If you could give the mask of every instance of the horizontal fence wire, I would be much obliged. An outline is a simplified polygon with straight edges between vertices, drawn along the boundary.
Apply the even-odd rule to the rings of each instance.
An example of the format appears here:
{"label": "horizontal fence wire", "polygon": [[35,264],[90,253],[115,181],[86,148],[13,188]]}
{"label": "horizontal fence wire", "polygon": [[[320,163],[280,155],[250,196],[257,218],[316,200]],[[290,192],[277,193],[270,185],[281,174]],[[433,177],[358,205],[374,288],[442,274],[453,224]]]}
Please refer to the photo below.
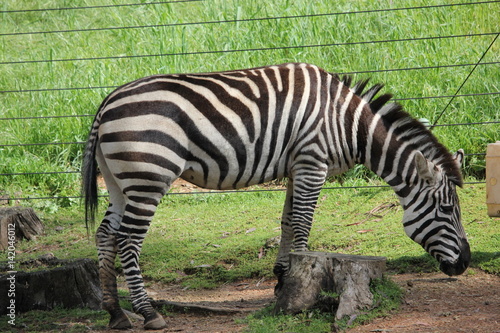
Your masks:
{"label": "horizontal fence wire", "polygon": [[[30,64],[45,63],[92,61],[159,57],[190,56],[196,55],[283,50],[371,44],[413,42],[444,39],[469,38],[499,35],[497,31],[443,36],[431,36],[391,39],[303,45],[292,45],[224,50],[207,50],[153,54],[71,58],[65,59],[42,59],[7,61],[0,62],[1,66],[13,66]],[[230,24],[261,21],[292,20],[296,19],[348,15],[356,15],[396,11],[425,10],[434,8],[453,7],[498,3],[500,0],[494,1],[481,1],[462,3],[420,6],[339,12],[285,16],[206,21],[134,26],[110,27],[77,29],[65,30],[12,32],[0,33],[0,37],[21,37],[26,35],[88,33],[103,31],[177,27],[201,25]],[[146,6],[195,2],[200,2],[204,0],[178,0],[174,1],[158,1],[154,2],[55,8],[4,10],[0,10],[0,14],[9,15],[18,13],[35,12],[41,13],[55,11],[103,9],[118,7]],[[344,75],[349,75],[437,69],[459,67],[484,66],[491,66],[500,64],[496,61],[480,63],[448,64],[442,65],[343,72],[337,74]],[[67,91],[113,89],[119,86],[111,85],[105,86],[85,87],[35,88],[12,90],[0,90],[2,94],[49,92],[58,91]],[[167,195],[207,194],[269,192],[284,191],[284,187],[272,189],[254,189],[214,191],[172,192]],[[4,121],[33,120],[39,120],[61,118],[75,118],[94,117],[93,113],[80,115],[42,116],[12,117],[5,117],[0,119]],[[479,96],[498,95],[500,91],[494,92],[454,95],[430,96],[396,98],[392,100],[397,101]],[[0,144],[0,147],[13,148],[18,147],[64,145],[83,145],[87,142],[74,141],[76,142],[59,142],[37,143]],[[81,171],[49,171],[45,172],[30,172],[0,173],[0,176],[57,175],[70,174],[79,174]],[[61,199],[82,199],[82,196],[46,196],[42,197],[34,197],[0,198],[0,200],[21,201]],[[323,190],[368,189],[389,188],[389,185],[367,185],[357,186],[324,187]],[[434,127],[449,126],[470,126],[499,124],[500,121],[477,122],[448,124],[438,124]],[[465,182],[464,185],[485,184],[480,182]],[[466,156],[483,156],[486,154],[466,154]]]}
{"label": "horizontal fence wire", "polygon": [[[47,146],[70,145],[83,145],[87,143],[84,141],[77,141],[73,142],[58,142],[36,143],[28,143],[6,144],[0,144],[0,147],[18,147],[41,146]],[[500,121],[485,121],[483,122],[458,123],[454,124],[442,124],[436,125],[433,127],[446,127],[461,126],[484,125],[500,124]]]}
{"label": "horizontal fence wire", "polygon": [[[496,65],[500,64],[499,60],[494,62],[487,62],[476,64],[472,63],[429,66],[414,67],[400,68],[389,69],[367,70],[361,71],[339,72],[335,74],[342,75],[370,74],[378,73],[395,72],[409,71],[422,70],[439,69],[460,67],[479,66],[492,65]],[[38,92],[61,91],[95,90],[102,89],[116,89],[119,85],[113,85],[109,86],[80,87],[47,88],[31,89],[9,90],[0,90],[0,93],[19,93]],[[60,117],[72,117],[70,116],[57,116]],[[7,119],[9,118],[0,118],[0,120]],[[441,96],[444,97],[450,97],[448,96]],[[26,119],[30,119],[28,116]]]}
{"label": "horizontal fence wire", "polygon": [[[203,191],[181,192],[170,192],[166,194],[166,196],[177,195],[216,195],[221,194],[248,193],[271,192],[285,192],[287,188],[283,187],[282,188],[266,189],[253,189],[231,190],[217,190]],[[390,189],[390,185],[367,185],[361,186],[350,186],[328,187],[323,187],[322,190],[330,191],[341,190],[365,190],[386,189]],[[59,196],[55,197],[51,196],[46,196],[44,197],[34,197],[0,198],[0,201],[21,201],[40,200],[63,199],[76,199],[83,200],[85,196]],[[485,181],[476,181],[472,182],[464,182],[464,186],[469,185],[485,184]],[[98,198],[108,198],[108,195],[99,195]]]}
{"label": "horizontal fence wire", "polygon": [[82,173],[79,171],[52,171],[48,172],[28,172],[8,173],[0,173],[0,176],[17,176],[36,175],[47,175],[66,174],[71,174]]}

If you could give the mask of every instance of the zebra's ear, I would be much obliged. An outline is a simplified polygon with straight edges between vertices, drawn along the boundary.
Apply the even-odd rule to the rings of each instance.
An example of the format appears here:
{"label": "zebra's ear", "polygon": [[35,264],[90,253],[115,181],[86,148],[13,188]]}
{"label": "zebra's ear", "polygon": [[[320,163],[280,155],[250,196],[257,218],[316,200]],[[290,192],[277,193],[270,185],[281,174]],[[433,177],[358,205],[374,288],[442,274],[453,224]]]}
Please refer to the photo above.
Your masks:
{"label": "zebra's ear", "polygon": [[436,180],[436,178],[435,165],[431,162],[426,159],[420,151],[417,151],[415,155],[414,160],[416,167],[417,172],[420,177],[431,184],[431,185],[435,184]]}
{"label": "zebra's ear", "polygon": [[464,153],[463,149],[459,149],[456,153],[453,154],[453,158],[458,166],[460,168],[464,159]]}

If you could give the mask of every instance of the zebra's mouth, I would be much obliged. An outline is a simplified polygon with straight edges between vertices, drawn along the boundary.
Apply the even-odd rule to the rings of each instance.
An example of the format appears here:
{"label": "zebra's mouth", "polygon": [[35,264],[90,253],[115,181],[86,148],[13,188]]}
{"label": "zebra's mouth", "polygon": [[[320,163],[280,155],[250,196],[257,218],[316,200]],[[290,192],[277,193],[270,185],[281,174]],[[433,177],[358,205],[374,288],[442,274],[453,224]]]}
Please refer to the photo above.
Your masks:
{"label": "zebra's mouth", "polygon": [[460,250],[460,255],[458,259],[454,262],[444,260],[440,262],[440,270],[444,273],[450,276],[459,275],[463,273],[468,267],[470,262],[471,257],[470,248],[469,244],[466,239],[462,239]]}

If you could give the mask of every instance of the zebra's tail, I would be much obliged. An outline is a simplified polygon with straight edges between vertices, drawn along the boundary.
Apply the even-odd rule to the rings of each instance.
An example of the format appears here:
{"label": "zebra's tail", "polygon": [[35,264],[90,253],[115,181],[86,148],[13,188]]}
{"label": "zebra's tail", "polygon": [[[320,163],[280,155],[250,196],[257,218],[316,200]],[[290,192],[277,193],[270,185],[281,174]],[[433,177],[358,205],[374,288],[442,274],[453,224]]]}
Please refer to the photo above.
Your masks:
{"label": "zebra's tail", "polygon": [[95,126],[96,122],[94,119],[94,125],[89,135],[83,159],[82,168],[82,196],[84,197],[85,213],[85,224],[88,232],[89,230],[89,223],[93,230],[95,222],[95,214],[97,209],[98,201],[97,176],[98,172],[97,170],[96,153],[96,149],[98,138],[98,126]]}

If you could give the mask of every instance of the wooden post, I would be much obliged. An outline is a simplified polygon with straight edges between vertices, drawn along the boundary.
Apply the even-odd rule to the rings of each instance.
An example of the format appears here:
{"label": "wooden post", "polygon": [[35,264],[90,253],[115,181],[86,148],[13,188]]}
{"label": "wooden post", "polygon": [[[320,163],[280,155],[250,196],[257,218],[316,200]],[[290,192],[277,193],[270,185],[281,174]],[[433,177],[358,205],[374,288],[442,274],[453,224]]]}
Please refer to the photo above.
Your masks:
{"label": "wooden post", "polygon": [[0,208],[0,251],[4,251],[8,248],[8,244],[14,237],[16,241],[23,238],[30,240],[32,240],[43,232],[43,227],[42,223],[32,208],[22,207],[9,207],[5,208]]}
{"label": "wooden post", "polygon": [[386,257],[381,257],[348,255],[335,253],[313,252],[296,252],[290,254],[290,269],[278,294],[275,312],[282,312],[290,314],[314,308],[326,308],[335,314],[336,319],[342,318],[343,316],[357,314],[360,309],[372,306],[373,296],[370,291],[369,286],[372,279],[381,278],[386,268]]}

